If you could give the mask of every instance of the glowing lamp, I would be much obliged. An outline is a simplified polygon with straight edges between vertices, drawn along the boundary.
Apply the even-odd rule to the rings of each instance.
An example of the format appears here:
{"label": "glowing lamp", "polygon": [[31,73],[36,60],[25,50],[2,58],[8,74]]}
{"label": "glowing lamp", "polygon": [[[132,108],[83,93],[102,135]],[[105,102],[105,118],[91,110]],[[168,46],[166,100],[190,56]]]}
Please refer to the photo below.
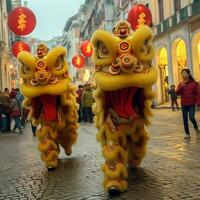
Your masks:
{"label": "glowing lamp", "polygon": [[36,19],[34,13],[29,9],[25,7],[17,7],[9,13],[8,18],[8,25],[11,31],[17,35],[27,35],[31,33],[34,29],[36,24]]}
{"label": "glowing lamp", "polygon": [[89,57],[92,55],[93,51],[93,47],[89,40],[85,40],[81,45],[80,50],[81,48],[81,52],[84,56]]}
{"label": "glowing lamp", "polygon": [[150,26],[152,22],[152,17],[151,12],[149,8],[142,4],[135,4],[135,6],[134,4],[130,10],[129,9],[128,16],[128,21],[131,25],[131,27],[134,31],[135,30],[141,26],[143,25],[147,25]]}
{"label": "glowing lamp", "polygon": [[20,41],[16,42],[12,45],[12,52],[15,57],[17,57],[18,53],[22,51],[26,51],[30,52],[30,48],[29,45],[24,42]]}
{"label": "glowing lamp", "polygon": [[80,55],[76,55],[78,54],[74,55],[72,59],[72,63],[75,67],[79,69],[83,67],[85,63],[84,57]]}

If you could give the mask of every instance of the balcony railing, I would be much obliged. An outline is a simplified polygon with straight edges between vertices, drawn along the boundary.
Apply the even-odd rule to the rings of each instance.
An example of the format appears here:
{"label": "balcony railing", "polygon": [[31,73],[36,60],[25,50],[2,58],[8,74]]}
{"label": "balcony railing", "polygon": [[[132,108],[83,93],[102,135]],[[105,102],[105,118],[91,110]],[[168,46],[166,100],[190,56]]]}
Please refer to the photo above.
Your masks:
{"label": "balcony railing", "polygon": [[192,15],[195,15],[200,13],[200,0],[199,1],[195,1],[192,5]]}
{"label": "balcony railing", "polygon": [[177,13],[175,13],[172,17],[172,26],[178,25],[177,24]]}
{"label": "balcony railing", "polygon": [[183,8],[180,10],[180,21],[183,21],[187,19],[188,17],[188,6]]}
{"label": "balcony railing", "polygon": [[200,14],[200,0],[197,0],[193,2],[195,3],[190,4],[183,8],[179,11],[177,12],[173,15],[161,22],[157,25],[157,34],[167,31],[170,27],[173,27],[182,22],[186,20],[190,17],[195,15]]}
{"label": "balcony railing", "polygon": [[169,18],[167,18],[167,19],[163,21],[163,31],[167,31],[169,28],[170,27],[169,22]]}
{"label": "balcony railing", "polygon": [[157,34],[161,33],[162,31],[162,26],[160,22],[157,26]]}
{"label": "balcony railing", "polygon": [[121,0],[121,3],[122,7],[126,5],[128,2],[127,0]]}

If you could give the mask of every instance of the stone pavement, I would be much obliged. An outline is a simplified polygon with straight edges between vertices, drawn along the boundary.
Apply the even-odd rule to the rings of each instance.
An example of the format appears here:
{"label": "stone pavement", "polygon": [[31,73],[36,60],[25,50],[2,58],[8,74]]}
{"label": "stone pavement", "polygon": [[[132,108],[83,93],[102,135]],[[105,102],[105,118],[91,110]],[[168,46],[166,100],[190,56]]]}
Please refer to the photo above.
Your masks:
{"label": "stone pavement", "polygon": [[[0,199],[17,199],[22,200],[27,199],[58,200],[62,199],[69,200],[106,200],[110,198],[103,190],[101,184],[103,179],[99,168],[103,161],[100,146],[96,141],[96,130],[92,125],[82,124],[79,129],[79,138],[77,143],[74,147],[72,156],[67,157],[61,151],[59,167],[54,172],[48,172],[45,168],[43,163],[40,159],[39,153],[37,149],[37,139],[32,137],[29,124],[25,129],[24,135],[10,134],[0,135]],[[111,199],[122,200],[132,200],[136,199],[145,200],[164,200],[175,199],[179,200],[186,199],[200,200],[200,140],[197,139],[193,129],[191,129],[192,139],[185,141],[183,138],[183,132],[181,112],[175,112],[165,109],[155,109],[151,127],[149,129],[151,136],[148,147],[148,152],[140,168],[136,171],[130,171],[128,180],[129,184],[128,191],[119,196]],[[200,112],[197,112],[197,118],[200,126]]]}

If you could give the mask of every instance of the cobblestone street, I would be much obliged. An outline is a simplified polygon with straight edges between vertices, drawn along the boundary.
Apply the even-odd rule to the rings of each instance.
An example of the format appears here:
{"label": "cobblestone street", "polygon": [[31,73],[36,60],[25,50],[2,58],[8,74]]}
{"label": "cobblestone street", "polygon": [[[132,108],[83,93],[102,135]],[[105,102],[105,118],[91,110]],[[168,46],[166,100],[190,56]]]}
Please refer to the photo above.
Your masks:
{"label": "cobblestone street", "polygon": [[[40,158],[37,148],[37,139],[32,136],[29,123],[24,131],[24,135],[10,134],[0,135],[0,199],[17,199],[21,200],[28,199],[47,199],[54,200],[58,199],[73,200],[105,200],[110,198],[103,190],[102,185],[103,176],[100,171],[100,167],[103,162],[100,146],[96,141],[96,130],[92,125],[82,124],[79,129],[79,136],[77,144],[73,148],[73,155],[67,158],[62,151],[60,155],[60,160],[59,167],[54,171],[48,172]],[[179,200],[186,199],[200,200],[200,139],[198,140],[192,127],[191,128],[191,140],[183,140],[183,128],[181,115],[180,111],[173,112],[168,109],[155,109],[151,127],[150,128],[151,138],[149,142],[147,154],[140,168],[136,171],[130,171],[128,180],[129,184],[128,191],[119,196],[111,199],[132,200],[137,199],[144,200],[175,199]],[[200,112],[196,113],[198,125],[200,125]]]}

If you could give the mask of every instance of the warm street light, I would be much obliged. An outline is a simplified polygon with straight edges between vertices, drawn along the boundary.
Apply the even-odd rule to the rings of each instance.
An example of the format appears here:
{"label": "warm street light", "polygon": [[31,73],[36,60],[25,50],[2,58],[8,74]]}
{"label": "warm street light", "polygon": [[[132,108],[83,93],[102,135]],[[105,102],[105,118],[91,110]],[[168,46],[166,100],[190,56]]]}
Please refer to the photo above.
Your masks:
{"label": "warm street light", "polygon": [[12,69],[13,67],[13,65],[11,63],[9,66],[9,69]]}

